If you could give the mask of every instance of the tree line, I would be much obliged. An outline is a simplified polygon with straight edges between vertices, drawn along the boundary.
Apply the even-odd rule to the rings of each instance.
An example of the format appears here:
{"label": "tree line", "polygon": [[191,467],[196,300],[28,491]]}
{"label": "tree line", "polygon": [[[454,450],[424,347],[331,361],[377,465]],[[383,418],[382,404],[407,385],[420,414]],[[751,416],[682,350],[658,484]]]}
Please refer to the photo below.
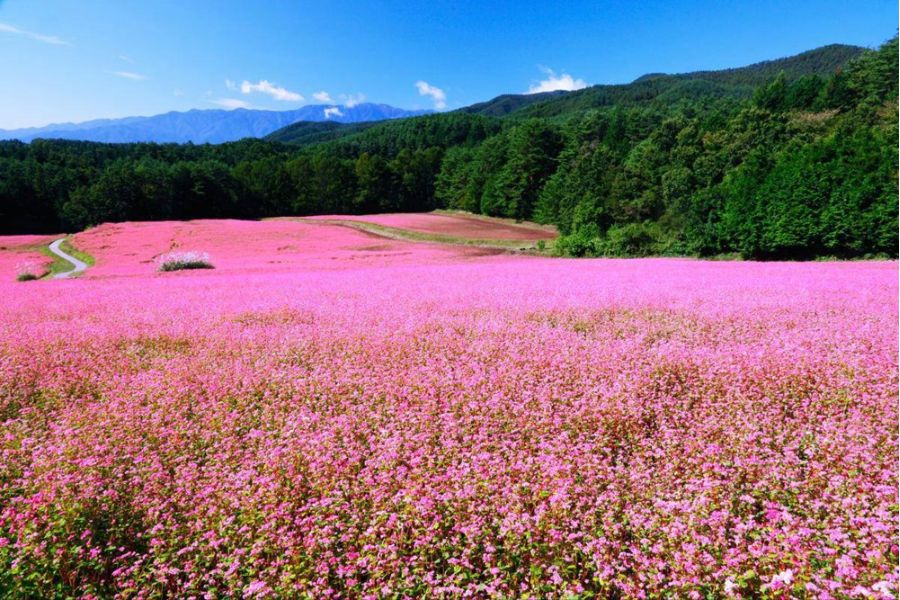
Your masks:
{"label": "tree line", "polygon": [[684,82],[678,95],[664,91],[641,102],[603,104],[560,114],[532,103],[526,116],[501,118],[457,112],[327,132],[323,142],[306,136],[300,145],[257,139],[219,145],[102,144],[54,140],[0,143],[0,232],[8,234],[76,230],[109,221],[420,211],[448,208],[557,225],[562,235],[556,248],[569,255],[615,256],[740,254],[749,258],[897,256],[897,38],[874,51],[866,52],[835,73],[788,78],[784,72],[742,96],[714,93],[718,85],[698,79]]}

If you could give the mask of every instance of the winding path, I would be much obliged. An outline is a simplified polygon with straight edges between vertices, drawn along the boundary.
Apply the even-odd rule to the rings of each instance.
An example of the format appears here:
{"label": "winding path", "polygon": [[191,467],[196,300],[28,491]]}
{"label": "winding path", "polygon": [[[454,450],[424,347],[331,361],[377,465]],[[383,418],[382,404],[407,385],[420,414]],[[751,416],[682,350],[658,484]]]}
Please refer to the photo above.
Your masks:
{"label": "winding path", "polygon": [[63,279],[82,272],[86,270],[88,266],[86,263],[67,253],[60,248],[61,243],[66,239],[62,238],[57,240],[56,240],[49,245],[49,249],[52,253],[73,265],[72,269],[68,271],[58,273],[53,276],[54,279]]}

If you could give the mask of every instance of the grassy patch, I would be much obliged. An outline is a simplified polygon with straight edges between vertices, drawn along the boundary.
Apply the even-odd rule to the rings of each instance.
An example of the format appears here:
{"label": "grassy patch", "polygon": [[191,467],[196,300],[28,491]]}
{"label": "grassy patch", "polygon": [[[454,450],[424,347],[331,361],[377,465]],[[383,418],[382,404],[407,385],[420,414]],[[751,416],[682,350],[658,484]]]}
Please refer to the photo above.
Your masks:
{"label": "grassy patch", "polygon": [[70,242],[70,238],[66,238],[60,245],[61,250],[85,263],[90,267],[95,265],[95,258],[92,256],[74,247]]}
{"label": "grassy patch", "polygon": [[38,250],[43,254],[53,261],[47,266],[47,272],[43,274],[43,278],[51,278],[58,274],[72,270],[72,264],[50,251],[48,246],[41,246]]}

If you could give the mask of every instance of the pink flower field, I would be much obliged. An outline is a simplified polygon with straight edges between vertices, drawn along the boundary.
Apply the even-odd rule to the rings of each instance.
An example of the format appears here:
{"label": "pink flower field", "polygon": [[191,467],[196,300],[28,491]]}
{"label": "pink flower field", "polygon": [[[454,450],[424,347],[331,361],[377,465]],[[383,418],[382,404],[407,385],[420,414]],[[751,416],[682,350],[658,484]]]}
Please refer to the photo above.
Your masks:
{"label": "pink flower field", "polygon": [[[897,262],[793,263],[556,259],[390,240],[342,227],[295,222],[202,221],[105,225],[74,236],[72,245],[94,256],[97,264],[78,279],[19,283],[9,274],[0,288],[0,597],[105,598],[896,598],[898,593],[898,271]],[[172,250],[207,252],[216,269],[159,273],[153,259]]]}
{"label": "pink flower field", "polygon": [[156,260],[163,254],[173,251],[205,251],[215,262],[217,270],[244,275],[253,272],[290,272],[314,270],[342,270],[410,264],[424,264],[458,262],[462,259],[498,253],[477,248],[461,249],[451,246],[432,244],[410,244],[339,226],[291,221],[276,221],[201,220],[185,222],[123,223],[105,224],[74,236],[73,244],[98,259],[97,264],[85,274],[89,278],[124,276],[145,277],[154,273]]}
{"label": "pink flower field", "polygon": [[38,272],[45,271],[52,260],[37,250],[37,246],[46,245],[61,236],[25,235],[18,235],[14,236],[0,236],[0,280],[13,280],[20,271],[27,270]]}

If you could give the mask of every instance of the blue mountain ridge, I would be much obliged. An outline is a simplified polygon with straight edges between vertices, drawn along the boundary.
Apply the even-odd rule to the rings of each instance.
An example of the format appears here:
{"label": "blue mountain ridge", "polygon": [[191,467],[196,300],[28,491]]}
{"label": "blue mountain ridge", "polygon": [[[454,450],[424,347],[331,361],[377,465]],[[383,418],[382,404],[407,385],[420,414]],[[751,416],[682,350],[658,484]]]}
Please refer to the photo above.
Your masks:
{"label": "blue mountain ridge", "polygon": [[175,111],[153,116],[93,120],[80,123],[51,124],[47,126],[12,130],[0,130],[0,139],[16,139],[27,142],[40,138],[49,139],[64,139],[116,143],[145,142],[170,143],[221,143],[249,137],[258,138],[299,121],[352,123],[404,118],[433,112],[428,110],[406,110],[383,104],[361,103],[351,106],[330,104],[305,106],[295,110],[279,111],[244,109],[226,110],[222,109]]}

